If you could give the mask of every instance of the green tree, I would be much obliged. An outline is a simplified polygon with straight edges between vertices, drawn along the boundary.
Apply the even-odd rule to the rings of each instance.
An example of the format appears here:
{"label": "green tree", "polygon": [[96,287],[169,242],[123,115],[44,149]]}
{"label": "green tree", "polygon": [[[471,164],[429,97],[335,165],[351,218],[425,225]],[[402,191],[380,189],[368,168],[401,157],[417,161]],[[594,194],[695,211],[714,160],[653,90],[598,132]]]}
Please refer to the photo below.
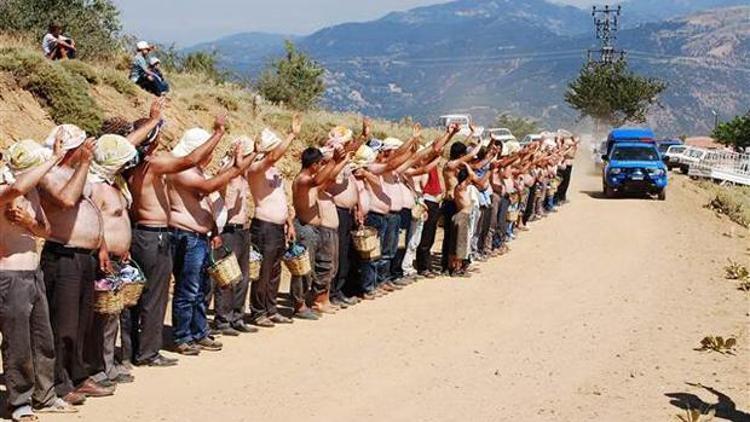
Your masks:
{"label": "green tree", "polygon": [[613,64],[597,64],[584,66],[577,78],[569,84],[565,97],[566,102],[583,116],[592,117],[596,122],[616,126],[620,126],[628,122],[644,122],[649,109],[658,102],[658,97],[666,88],[666,84],[658,79],[641,76],[631,72],[624,60]]}
{"label": "green tree", "polygon": [[323,79],[324,69],[307,55],[297,50],[292,41],[287,41],[285,46],[286,52],[286,57],[271,62],[261,75],[256,87],[259,93],[268,100],[275,103],[283,103],[294,109],[301,110],[306,110],[316,105],[325,91],[325,85]]}
{"label": "green tree", "polygon": [[197,51],[188,54],[180,58],[178,61],[180,63],[179,70],[183,72],[201,74],[218,83],[226,82],[228,75],[228,73],[219,69],[218,62],[218,57],[216,51],[212,52]]}
{"label": "green tree", "polygon": [[737,116],[730,121],[722,123],[716,127],[712,136],[723,144],[731,147],[738,151],[745,150],[750,147],[750,112],[749,112],[743,116]]}
{"label": "green tree", "polygon": [[539,129],[537,121],[532,120],[519,117],[515,117],[507,113],[502,113],[497,116],[495,123],[496,127],[506,128],[510,130],[517,139],[523,139],[526,135],[538,132]]}
{"label": "green tree", "polygon": [[0,2],[0,31],[28,35],[41,40],[51,22],[56,22],[63,26],[65,34],[75,39],[79,57],[85,57],[108,56],[118,51],[120,44],[120,32],[122,28],[119,11],[110,0],[5,0]]}

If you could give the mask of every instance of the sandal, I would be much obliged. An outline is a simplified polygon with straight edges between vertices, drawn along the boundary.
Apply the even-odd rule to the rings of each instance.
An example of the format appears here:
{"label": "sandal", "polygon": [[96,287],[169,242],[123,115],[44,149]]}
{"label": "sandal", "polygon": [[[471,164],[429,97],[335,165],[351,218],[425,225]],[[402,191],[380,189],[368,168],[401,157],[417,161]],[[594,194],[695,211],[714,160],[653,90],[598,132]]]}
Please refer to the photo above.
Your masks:
{"label": "sandal", "polygon": [[73,405],[58,397],[50,406],[40,408],[35,410],[38,413],[77,413],[78,409],[73,406]]}

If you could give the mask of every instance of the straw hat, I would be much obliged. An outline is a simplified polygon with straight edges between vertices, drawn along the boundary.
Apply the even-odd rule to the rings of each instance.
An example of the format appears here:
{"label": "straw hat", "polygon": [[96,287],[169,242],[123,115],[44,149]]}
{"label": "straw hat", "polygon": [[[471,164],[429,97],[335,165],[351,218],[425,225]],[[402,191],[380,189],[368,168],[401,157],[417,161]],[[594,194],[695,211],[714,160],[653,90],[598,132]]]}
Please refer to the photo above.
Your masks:
{"label": "straw hat", "polygon": [[264,154],[269,152],[277,148],[283,142],[282,138],[269,128],[264,128],[260,136],[260,143],[258,147],[258,152]]}

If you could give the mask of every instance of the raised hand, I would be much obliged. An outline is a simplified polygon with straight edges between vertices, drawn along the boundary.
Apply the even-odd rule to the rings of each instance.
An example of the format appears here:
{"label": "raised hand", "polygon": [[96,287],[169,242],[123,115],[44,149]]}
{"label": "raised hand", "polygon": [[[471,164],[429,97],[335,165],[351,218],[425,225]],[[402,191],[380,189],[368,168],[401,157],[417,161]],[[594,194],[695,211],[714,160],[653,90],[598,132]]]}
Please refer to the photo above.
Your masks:
{"label": "raised hand", "polygon": [[6,207],[5,216],[9,222],[24,227],[29,227],[34,224],[34,220],[32,216],[25,210],[17,206],[11,206],[7,208]]}
{"label": "raised hand", "polygon": [[456,123],[451,123],[448,128],[447,131],[449,134],[454,135],[460,131],[460,128],[458,124]]}
{"label": "raised hand", "polygon": [[226,122],[227,118],[226,114],[220,114],[215,117],[213,129],[214,129],[214,132],[225,132],[226,128]]}
{"label": "raised hand", "polygon": [[291,130],[293,135],[297,136],[300,134],[303,120],[300,114],[296,113],[293,116],[291,126]]}
{"label": "raised hand", "polygon": [[155,120],[161,118],[162,111],[164,104],[164,97],[159,97],[153,101],[150,107],[149,118]]}
{"label": "raised hand", "polygon": [[413,125],[412,132],[412,137],[415,138],[419,138],[421,137],[422,129],[421,124],[417,123]]}
{"label": "raised hand", "polygon": [[53,146],[53,158],[58,160],[62,158],[68,152],[64,148],[64,143],[62,135],[63,130],[59,129],[56,135],[55,140]]}
{"label": "raised hand", "polygon": [[363,120],[362,134],[363,138],[367,140],[370,139],[371,133],[371,121],[369,118],[365,117]]}
{"label": "raised hand", "polygon": [[95,146],[96,146],[96,138],[90,137],[84,141],[80,148],[81,148],[81,160],[86,163],[90,163],[93,158]]}

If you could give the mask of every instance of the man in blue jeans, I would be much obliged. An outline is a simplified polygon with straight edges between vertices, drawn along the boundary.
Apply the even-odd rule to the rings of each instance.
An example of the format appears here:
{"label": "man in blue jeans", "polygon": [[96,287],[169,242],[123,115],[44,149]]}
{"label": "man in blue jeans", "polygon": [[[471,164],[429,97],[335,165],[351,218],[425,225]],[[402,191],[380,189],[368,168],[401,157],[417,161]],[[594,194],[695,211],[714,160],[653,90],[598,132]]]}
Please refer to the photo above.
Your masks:
{"label": "man in blue jeans", "polygon": [[[175,285],[172,308],[173,334],[176,352],[186,355],[198,355],[201,350],[210,351],[220,351],[223,345],[209,336],[209,329],[206,316],[206,303],[205,298],[210,289],[209,281],[206,271],[208,265],[210,248],[219,248],[223,243],[216,225],[212,202],[208,195],[225,187],[230,180],[240,175],[250,164],[250,159],[244,157],[240,146],[235,146],[235,164],[223,170],[212,178],[207,178],[202,170],[211,162],[211,153],[196,166],[175,174],[167,176],[168,184],[168,194],[171,206],[169,217],[169,225],[174,263],[173,272],[176,281]],[[210,139],[211,135],[203,129],[190,129],[172,150],[172,154],[177,157],[187,156]]]}

